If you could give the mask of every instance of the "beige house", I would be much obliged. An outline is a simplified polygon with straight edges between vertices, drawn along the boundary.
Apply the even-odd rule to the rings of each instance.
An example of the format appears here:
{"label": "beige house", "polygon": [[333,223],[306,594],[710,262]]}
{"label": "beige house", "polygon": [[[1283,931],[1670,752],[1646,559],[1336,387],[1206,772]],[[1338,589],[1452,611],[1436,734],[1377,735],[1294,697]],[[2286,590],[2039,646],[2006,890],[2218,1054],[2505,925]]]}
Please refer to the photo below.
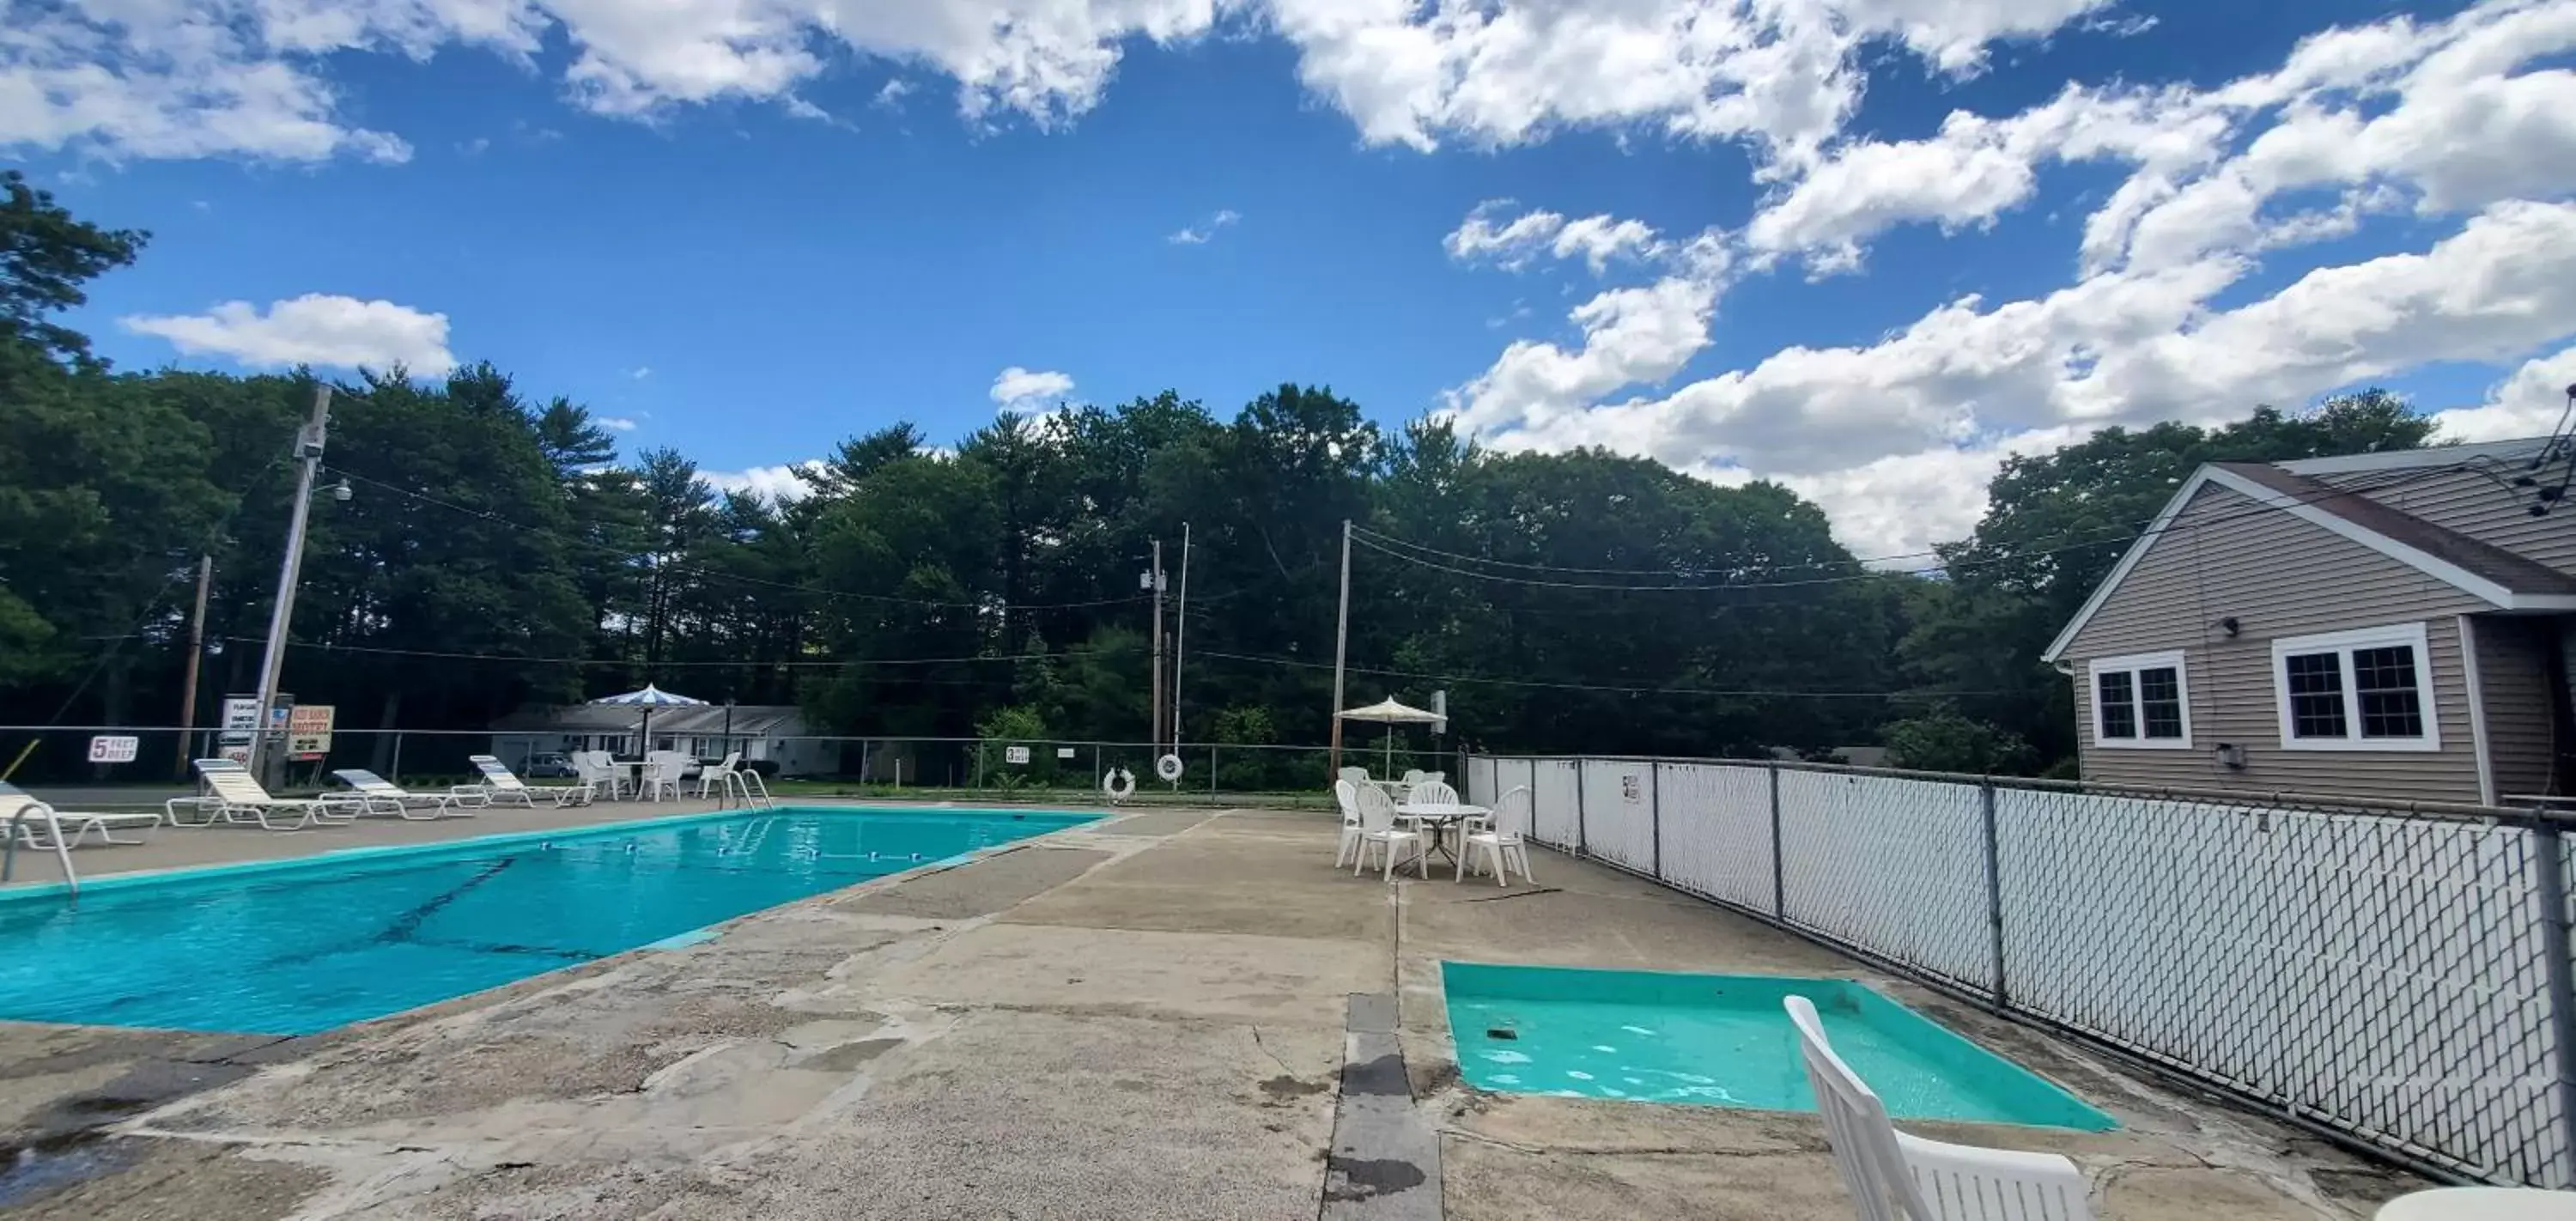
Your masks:
{"label": "beige house", "polygon": [[2576,714],[2569,695],[2576,644],[2576,504],[2533,515],[2538,489],[2515,480],[2555,483],[2572,459],[2566,444],[2535,440],[2277,463],[2215,463],[2196,470],[2042,656],[2074,680],[2082,775],[2088,782],[2346,795],[2394,801],[2489,804],[2576,791]]}

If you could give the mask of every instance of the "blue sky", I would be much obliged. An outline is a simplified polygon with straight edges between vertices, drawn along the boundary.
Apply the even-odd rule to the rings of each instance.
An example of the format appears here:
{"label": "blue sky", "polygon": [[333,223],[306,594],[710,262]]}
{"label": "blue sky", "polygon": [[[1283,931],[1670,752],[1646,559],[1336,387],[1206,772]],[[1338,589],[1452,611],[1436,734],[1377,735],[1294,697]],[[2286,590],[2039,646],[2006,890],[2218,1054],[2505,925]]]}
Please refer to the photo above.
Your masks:
{"label": "blue sky", "polygon": [[1366,0],[690,1],[646,19],[626,0],[363,0],[344,12],[276,0],[75,0],[25,48],[0,50],[0,144],[82,214],[155,234],[140,265],[105,279],[76,319],[119,364],[241,368],[492,360],[533,395],[566,394],[723,474],[784,466],[900,417],[946,441],[992,417],[998,379],[1104,403],[1173,387],[1224,414],[1283,379],[1332,385],[1390,424],[1442,409],[1504,448],[1608,444],[1723,480],[1778,477],[1823,502],[1856,551],[1889,555],[1965,531],[1999,456],[2057,445],[2098,424],[2220,419],[2365,383],[2398,387],[2464,437],[2535,432],[2576,370],[2576,214],[2576,1],[2465,4],[1839,0],[1453,0],[1448,9]]}

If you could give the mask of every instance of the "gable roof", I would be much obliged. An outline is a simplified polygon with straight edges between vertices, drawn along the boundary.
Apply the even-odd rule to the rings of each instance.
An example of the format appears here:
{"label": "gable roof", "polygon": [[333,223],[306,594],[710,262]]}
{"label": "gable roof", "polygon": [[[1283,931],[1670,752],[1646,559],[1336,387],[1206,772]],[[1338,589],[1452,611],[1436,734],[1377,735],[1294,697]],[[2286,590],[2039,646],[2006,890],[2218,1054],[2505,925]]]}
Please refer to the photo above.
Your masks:
{"label": "gable roof", "polygon": [[2058,662],[2071,642],[2201,489],[2213,483],[2366,547],[2504,610],[2576,610],[2576,578],[2490,544],[2274,465],[2259,463],[2217,463],[2202,466],[2186,481],[2042,654],[2043,662]]}

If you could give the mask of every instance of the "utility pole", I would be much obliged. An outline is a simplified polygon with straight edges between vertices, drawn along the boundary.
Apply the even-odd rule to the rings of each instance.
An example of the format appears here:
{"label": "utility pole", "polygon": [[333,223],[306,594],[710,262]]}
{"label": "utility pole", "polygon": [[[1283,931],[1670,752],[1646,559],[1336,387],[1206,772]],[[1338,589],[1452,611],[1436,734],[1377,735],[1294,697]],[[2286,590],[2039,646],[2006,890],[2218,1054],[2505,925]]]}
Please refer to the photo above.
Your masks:
{"label": "utility pole", "polygon": [[1152,635],[1152,694],[1151,737],[1155,751],[1159,754],[1163,737],[1163,660],[1164,656],[1162,595],[1164,586],[1160,539],[1152,541],[1151,566],[1147,579],[1152,589],[1153,630]]}
{"label": "utility pole", "polygon": [[1187,601],[1187,578],[1190,554],[1190,526],[1185,522],[1178,602],[1174,618],[1175,638],[1171,687],[1169,729],[1173,745],[1176,750],[1181,736],[1181,676],[1185,652]]}
{"label": "utility pole", "polygon": [[186,776],[191,755],[190,740],[194,731],[198,684],[203,650],[204,623],[208,600],[211,574],[211,554],[201,555],[184,672],[182,706],[179,722],[180,730],[175,768],[182,777]]}
{"label": "utility pole", "polygon": [[276,700],[305,542],[313,489],[326,439],[331,389],[326,383],[316,387],[311,417],[298,435],[294,452],[299,461],[298,481],[262,665],[258,710],[259,722],[250,747],[249,769],[258,776],[270,743],[269,719]]}
{"label": "utility pole", "polygon": [[1343,737],[1342,713],[1345,696],[1345,668],[1350,597],[1351,523],[1347,518],[1343,524],[1343,542],[1340,569],[1340,582],[1330,734],[1330,769],[1333,776],[1339,776]]}

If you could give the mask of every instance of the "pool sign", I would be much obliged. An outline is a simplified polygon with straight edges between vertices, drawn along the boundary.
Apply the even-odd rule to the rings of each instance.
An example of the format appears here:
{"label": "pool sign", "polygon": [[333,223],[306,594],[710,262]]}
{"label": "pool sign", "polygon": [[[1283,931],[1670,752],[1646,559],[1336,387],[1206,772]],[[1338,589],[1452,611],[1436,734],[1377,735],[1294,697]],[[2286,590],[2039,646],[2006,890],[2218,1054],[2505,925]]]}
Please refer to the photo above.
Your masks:
{"label": "pool sign", "polygon": [[258,701],[256,697],[231,697],[224,700],[221,727],[224,731],[247,733],[258,728]]}
{"label": "pool sign", "polygon": [[1623,799],[1629,803],[1638,803],[1641,799],[1641,789],[1638,776],[1634,774],[1623,774],[1621,778]]}
{"label": "pool sign", "polygon": [[1010,764],[1026,764],[1030,762],[1031,756],[1030,748],[1024,745],[1006,746],[1006,762]]}
{"label": "pool sign", "polygon": [[272,710],[286,715],[288,758],[299,760],[320,759],[329,753],[334,722],[335,707],[330,705],[297,705],[289,709]]}
{"label": "pool sign", "polygon": [[1057,747],[1055,756],[1059,759],[1073,759],[1076,754],[1075,748],[1071,747]]}
{"label": "pool sign", "polygon": [[89,745],[88,760],[94,763],[123,763],[135,761],[138,752],[139,738],[132,736],[116,736],[102,735],[92,737]]}

